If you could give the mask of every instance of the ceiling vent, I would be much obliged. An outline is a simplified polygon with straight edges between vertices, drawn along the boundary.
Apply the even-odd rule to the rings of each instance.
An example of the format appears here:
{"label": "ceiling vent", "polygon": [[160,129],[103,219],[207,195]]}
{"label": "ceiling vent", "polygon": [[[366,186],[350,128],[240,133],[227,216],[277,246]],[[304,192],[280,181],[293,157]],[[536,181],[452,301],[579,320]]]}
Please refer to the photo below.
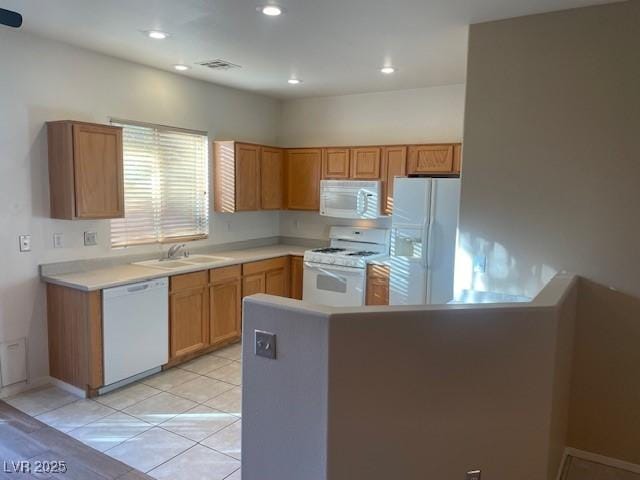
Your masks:
{"label": "ceiling vent", "polygon": [[227,70],[237,68],[241,68],[241,66],[221,59],[216,59],[210,61],[198,62],[198,64],[215,70]]}

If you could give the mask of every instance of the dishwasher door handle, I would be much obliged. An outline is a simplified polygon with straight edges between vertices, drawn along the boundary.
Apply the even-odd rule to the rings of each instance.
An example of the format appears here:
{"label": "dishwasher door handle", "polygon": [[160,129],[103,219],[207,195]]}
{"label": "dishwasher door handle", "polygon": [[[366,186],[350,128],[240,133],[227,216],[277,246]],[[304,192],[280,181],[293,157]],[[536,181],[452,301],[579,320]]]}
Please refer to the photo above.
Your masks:
{"label": "dishwasher door handle", "polygon": [[127,292],[129,293],[133,293],[146,290],[147,289],[148,289],[150,284],[148,283],[145,284],[137,285],[127,288]]}

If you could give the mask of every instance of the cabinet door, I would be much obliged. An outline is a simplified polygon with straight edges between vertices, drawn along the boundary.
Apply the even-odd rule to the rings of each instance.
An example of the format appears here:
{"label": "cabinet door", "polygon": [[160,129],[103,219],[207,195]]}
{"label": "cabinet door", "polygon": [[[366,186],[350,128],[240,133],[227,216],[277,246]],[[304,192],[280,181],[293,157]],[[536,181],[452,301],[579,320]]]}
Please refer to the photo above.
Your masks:
{"label": "cabinet door", "polygon": [[210,342],[212,345],[232,339],[239,338],[241,333],[241,283],[239,278],[210,286]]}
{"label": "cabinet door", "polygon": [[367,280],[366,301],[366,305],[389,305],[389,268],[385,266],[375,265],[369,265],[367,268]]}
{"label": "cabinet door", "polygon": [[260,147],[255,145],[240,144],[236,144],[235,152],[236,172],[235,170],[236,203],[235,207],[236,211],[244,211],[259,210],[260,206]]}
{"label": "cabinet door", "polygon": [[323,150],[322,169],[322,179],[348,179],[350,174],[349,161],[349,150],[345,148],[328,148]]}
{"label": "cabinet door", "polygon": [[279,268],[279,269],[268,271],[265,275],[265,293],[278,296],[288,297],[289,293],[289,283],[288,272],[286,268]]}
{"label": "cabinet door", "polygon": [[302,300],[303,284],[303,257],[299,256],[291,256],[290,263],[290,297],[295,299]]}
{"label": "cabinet door", "polygon": [[382,163],[383,167],[383,196],[382,209],[385,214],[390,215],[393,209],[394,178],[398,176],[406,176],[406,162],[407,146],[393,146],[391,147],[384,147],[382,155],[383,159]]}
{"label": "cabinet door", "polygon": [[462,145],[460,144],[456,144],[454,145],[453,156],[453,172],[459,174],[461,173],[461,169],[462,159],[461,155]]}
{"label": "cabinet door", "polygon": [[351,178],[356,179],[369,180],[375,180],[380,178],[381,149],[377,147],[373,147],[369,148],[355,148],[351,149]]}
{"label": "cabinet door", "polygon": [[411,145],[408,151],[408,167],[407,165],[408,174],[451,173],[453,169],[453,145]]}
{"label": "cabinet door", "polygon": [[171,359],[199,351],[209,345],[209,293],[206,287],[178,291],[170,295],[170,355]]}
{"label": "cabinet door", "polygon": [[245,275],[242,280],[242,297],[248,296],[253,294],[262,293],[266,293],[266,289],[265,282],[266,280],[264,272],[249,275]]}
{"label": "cabinet door", "polygon": [[287,183],[286,193],[287,201],[287,208],[295,210],[319,210],[319,189],[321,170],[321,149],[291,149],[287,151],[286,171]]}
{"label": "cabinet door", "polygon": [[261,209],[273,209],[277,210],[283,208],[283,179],[284,175],[283,152],[281,149],[276,149],[267,147],[263,147],[261,151],[261,164],[260,168],[261,182]]}
{"label": "cabinet door", "polygon": [[124,216],[123,158],[122,153],[122,129],[108,126],[84,124],[73,124],[73,149],[75,200],[76,218],[115,218]]}

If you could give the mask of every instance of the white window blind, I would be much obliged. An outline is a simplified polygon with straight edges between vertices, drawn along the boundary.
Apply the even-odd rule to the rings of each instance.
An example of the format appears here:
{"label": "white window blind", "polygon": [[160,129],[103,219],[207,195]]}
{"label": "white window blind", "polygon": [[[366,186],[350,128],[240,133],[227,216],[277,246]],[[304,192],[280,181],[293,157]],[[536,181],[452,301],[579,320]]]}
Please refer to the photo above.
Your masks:
{"label": "white window blind", "polygon": [[206,134],[159,126],[113,120],[113,125],[123,126],[125,218],[111,220],[111,244],[115,247],[203,238],[208,237],[208,185],[208,142]]}

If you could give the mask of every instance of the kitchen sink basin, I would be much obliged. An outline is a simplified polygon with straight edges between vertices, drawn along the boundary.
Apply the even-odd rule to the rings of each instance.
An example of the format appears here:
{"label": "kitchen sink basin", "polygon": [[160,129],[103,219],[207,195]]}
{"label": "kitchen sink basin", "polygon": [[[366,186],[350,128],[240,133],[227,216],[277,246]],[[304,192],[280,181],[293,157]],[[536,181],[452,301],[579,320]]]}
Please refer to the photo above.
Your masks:
{"label": "kitchen sink basin", "polygon": [[172,270],[187,267],[193,267],[194,265],[207,264],[212,264],[225,261],[230,259],[225,257],[221,257],[206,255],[192,255],[192,256],[180,258],[176,260],[151,260],[134,263],[137,265],[165,270]]}

